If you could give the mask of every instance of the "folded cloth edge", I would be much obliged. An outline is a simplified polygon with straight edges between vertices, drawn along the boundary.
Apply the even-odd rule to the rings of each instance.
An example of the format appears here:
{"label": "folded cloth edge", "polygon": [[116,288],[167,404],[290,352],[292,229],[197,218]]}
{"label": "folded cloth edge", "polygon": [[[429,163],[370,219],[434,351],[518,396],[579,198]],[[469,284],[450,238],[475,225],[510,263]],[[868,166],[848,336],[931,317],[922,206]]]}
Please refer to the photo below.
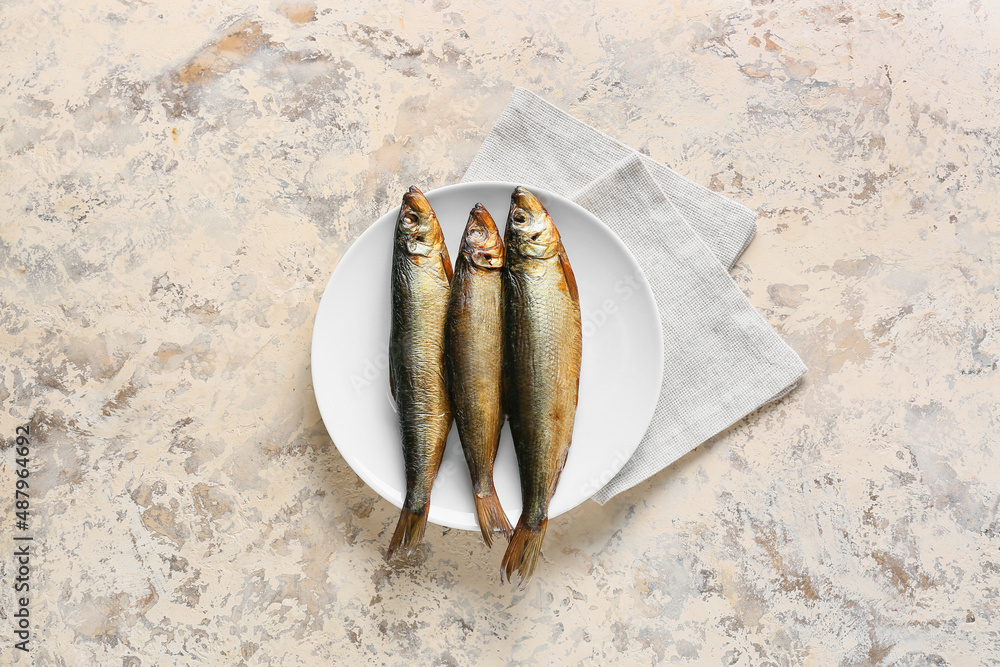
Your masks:
{"label": "folded cloth edge", "polygon": [[[747,393],[732,398],[732,402],[717,406],[714,415],[704,416],[683,430],[675,439],[677,446],[668,448],[649,442],[650,430],[620,471],[591,498],[602,505],[616,495],[650,478],[707,440],[728,428],[756,410],[784,396],[794,389],[807,369],[801,359],[787,344],[744,296],[740,294],[732,298],[742,299],[743,314],[752,320],[764,337],[750,340],[756,345],[751,351],[753,355],[769,360],[759,380]],[[574,199],[602,199],[599,188],[611,186],[611,176],[617,173],[627,176],[626,184],[634,189],[635,197],[659,198],[658,205],[676,215],[670,200],[661,190],[642,160],[630,158],[609,171],[609,177],[597,180]],[[721,282],[730,280],[720,264],[715,269],[723,275],[715,277]],[[617,235],[622,235],[608,219],[595,212]],[[701,237],[689,231],[694,243],[705,245]],[[711,255],[711,250],[704,246],[703,252]],[[683,224],[683,216],[678,216],[678,224]],[[621,181],[612,186],[620,189]],[[647,276],[647,280],[655,280],[655,276]]]}

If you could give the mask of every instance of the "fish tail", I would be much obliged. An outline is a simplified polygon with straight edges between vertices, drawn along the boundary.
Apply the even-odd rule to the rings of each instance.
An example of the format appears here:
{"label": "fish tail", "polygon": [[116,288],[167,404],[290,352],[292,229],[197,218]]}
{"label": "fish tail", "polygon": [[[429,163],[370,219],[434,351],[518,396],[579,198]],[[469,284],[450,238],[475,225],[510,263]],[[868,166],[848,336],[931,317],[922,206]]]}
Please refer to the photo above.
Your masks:
{"label": "fish tail", "polygon": [[492,546],[493,532],[503,532],[509,541],[511,534],[511,528],[495,490],[492,485],[489,494],[485,496],[474,494],[477,516],[484,541],[488,547]]}
{"label": "fish tail", "polygon": [[405,507],[401,511],[397,525],[386,553],[386,561],[390,562],[397,549],[402,548],[404,556],[410,556],[422,539],[426,525],[430,505],[429,502],[424,504],[423,508],[415,512]]}
{"label": "fish tail", "polygon": [[540,554],[542,541],[547,527],[547,518],[542,520],[537,527],[530,527],[522,514],[514,531],[501,563],[501,576],[506,576],[508,582],[512,582],[511,575],[516,570],[520,578],[519,589],[523,590],[534,571]]}

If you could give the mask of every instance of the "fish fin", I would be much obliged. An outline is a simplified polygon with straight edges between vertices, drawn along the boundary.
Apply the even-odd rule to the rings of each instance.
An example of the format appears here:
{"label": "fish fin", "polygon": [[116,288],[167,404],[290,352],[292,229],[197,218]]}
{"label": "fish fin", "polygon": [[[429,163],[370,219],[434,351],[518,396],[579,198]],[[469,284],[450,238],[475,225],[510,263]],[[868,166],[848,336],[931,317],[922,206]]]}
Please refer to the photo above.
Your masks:
{"label": "fish fin", "polygon": [[541,546],[547,525],[547,518],[542,520],[538,527],[534,528],[530,527],[522,514],[514,531],[501,563],[501,577],[506,576],[508,582],[512,582],[511,575],[516,569],[520,579],[518,590],[523,590],[535,570],[541,550]]}
{"label": "fish fin", "polygon": [[579,297],[578,288],[574,273],[564,247],[560,242],[559,247],[558,256],[561,264],[569,293],[575,303],[579,304]]}
{"label": "fish fin", "polygon": [[491,485],[490,493],[486,496],[474,495],[477,516],[484,541],[488,547],[492,547],[492,538],[494,532],[503,532],[509,541],[512,530],[495,490]]}
{"label": "fish fin", "polygon": [[441,259],[449,282],[452,281],[454,273],[447,247],[443,242],[441,245]]}
{"label": "fish fin", "polygon": [[561,461],[556,469],[549,491],[549,496],[554,495],[556,489],[567,460],[571,443],[569,444],[563,453]]}
{"label": "fish fin", "polygon": [[422,539],[426,525],[430,505],[428,501],[420,512],[414,512],[404,507],[401,511],[397,525],[386,553],[386,562],[390,562],[397,550],[402,549],[403,556],[410,556]]}
{"label": "fish fin", "polygon": [[390,362],[389,369],[389,378],[390,388],[393,400],[396,401],[396,393],[394,373],[393,365]]}

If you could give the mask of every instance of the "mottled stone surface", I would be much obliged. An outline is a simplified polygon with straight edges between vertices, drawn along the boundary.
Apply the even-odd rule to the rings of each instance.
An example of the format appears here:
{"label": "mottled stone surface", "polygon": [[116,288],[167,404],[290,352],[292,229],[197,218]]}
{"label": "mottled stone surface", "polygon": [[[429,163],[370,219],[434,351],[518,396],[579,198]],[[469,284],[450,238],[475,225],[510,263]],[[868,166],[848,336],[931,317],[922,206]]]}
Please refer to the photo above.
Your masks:
{"label": "mottled stone surface", "polygon": [[[0,11],[0,342],[3,549],[10,549],[15,426],[32,423],[33,659],[36,665],[199,665],[660,663],[703,665],[993,665],[1000,652],[1000,408],[1000,224],[1000,16],[993,2],[677,1],[546,3],[544,15],[523,2],[479,6],[436,0],[387,9],[377,2],[330,4],[88,0],[78,3],[5,4]],[[752,415],[655,477],[601,507],[591,502],[552,522],[538,579],[523,593],[498,584],[499,549],[487,553],[476,534],[430,527],[418,563],[389,568],[381,560],[398,512],[364,485],[339,456],[321,422],[311,390],[309,351],[312,322],[324,285],[346,247],[413,182],[431,188],[458,180],[515,85],[526,85],[586,121],[760,212],[758,236],[733,272],[736,282],[811,367],[801,388]],[[11,657],[12,559],[0,560],[4,658]]]}

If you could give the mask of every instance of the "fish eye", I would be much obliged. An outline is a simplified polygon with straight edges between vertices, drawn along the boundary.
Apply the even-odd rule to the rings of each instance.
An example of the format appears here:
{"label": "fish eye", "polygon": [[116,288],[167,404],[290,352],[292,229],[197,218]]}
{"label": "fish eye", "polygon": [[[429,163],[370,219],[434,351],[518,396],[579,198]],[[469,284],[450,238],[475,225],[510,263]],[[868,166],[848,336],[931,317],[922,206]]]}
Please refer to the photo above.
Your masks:
{"label": "fish eye", "polygon": [[418,220],[416,215],[412,213],[409,213],[404,216],[403,221],[405,225],[410,226],[414,226],[417,224]]}
{"label": "fish eye", "polygon": [[515,222],[522,224],[527,222],[527,217],[523,211],[517,210],[513,213],[512,217]]}

